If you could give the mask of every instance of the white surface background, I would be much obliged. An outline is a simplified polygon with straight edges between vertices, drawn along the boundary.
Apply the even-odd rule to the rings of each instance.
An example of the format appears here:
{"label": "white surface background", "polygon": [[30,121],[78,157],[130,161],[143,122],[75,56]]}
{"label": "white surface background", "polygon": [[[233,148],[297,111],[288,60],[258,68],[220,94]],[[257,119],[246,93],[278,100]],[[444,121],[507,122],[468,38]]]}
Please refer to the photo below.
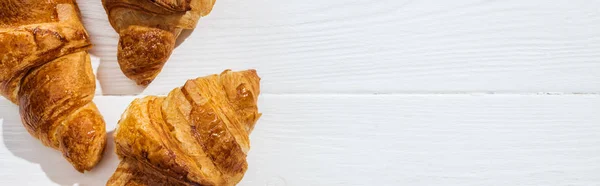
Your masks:
{"label": "white surface background", "polygon": [[[217,73],[227,68],[238,70],[256,68],[262,79],[259,109],[264,113],[251,136],[252,148],[248,157],[249,168],[240,185],[260,186],[345,185],[600,185],[600,1],[591,0],[555,1],[486,1],[314,0],[218,0],[211,15],[201,19],[197,28],[176,48],[159,77],[145,91],[123,76],[116,62],[117,35],[110,26],[99,0],[78,0],[85,23],[95,45],[91,52],[101,62],[97,74],[102,91],[95,99],[107,123],[107,129],[112,131],[125,108],[136,95],[164,94],[191,78]],[[91,172],[79,174],[54,150],[44,147],[27,133],[20,122],[17,107],[2,98],[0,102],[0,185],[103,185],[114,170],[118,161],[115,155],[111,137],[103,161]]]}

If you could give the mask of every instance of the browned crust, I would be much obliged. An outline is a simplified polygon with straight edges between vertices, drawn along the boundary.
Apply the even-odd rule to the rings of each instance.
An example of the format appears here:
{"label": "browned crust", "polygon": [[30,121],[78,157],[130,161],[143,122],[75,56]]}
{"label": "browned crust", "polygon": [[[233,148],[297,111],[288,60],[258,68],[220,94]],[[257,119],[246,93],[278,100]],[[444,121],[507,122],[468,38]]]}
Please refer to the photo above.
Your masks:
{"label": "browned crust", "polygon": [[167,177],[166,183],[160,185],[182,184],[187,185],[235,185],[241,180],[247,168],[246,155],[249,145],[249,135],[260,114],[256,106],[257,97],[259,93],[259,78],[254,70],[234,72],[228,70],[219,75],[213,75],[188,81],[183,87],[174,89],[167,97],[148,96],[143,98],[134,100],[122,116],[115,134],[115,140],[117,153],[123,160],[120,166],[106,185],[150,185],[148,175],[159,175]]}
{"label": "browned crust", "polygon": [[118,61],[121,69],[125,75],[139,84],[144,86],[149,84],[159,73],[171,54],[175,44],[175,36],[170,32],[155,28],[136,26],[130,26],[120,32],[120,36],[118,48]]}
{"label": "browned crust", "polygon": [[[174,49],[175,41],[183,29],[194,29],[201,16],[206,16],[211,10],[216,0],[103,0],[103,5],[107,13],[109,21],[114,29],[120,34],[120,42],[118,52],[118,60],[122,71],[129,78],[135,81],[139,85],[148,85],[158,74]],[[130,45],[124,43],[135,43]]]}
{"label": "browned crust", "polygon": [[149,171],[144,169],[137,161],[125,158],[119,164],[115,172],[112,177],[108,181],[109,185],[135,186],[142,186],[153,185],[157,186],[161,185],[178,186],[185,186],[186,184],[180,181],[166,176],[161,174],[156,174],[156,171]]}
{"label": "browned crust", "polygon": [[75,3],[70,0],[27,1],[13,0],[2,0],[0,6],[0,91],[4,97],[19,105],[21,118],[25,127],[31,135],[37,138],[45,145],[60,150],[65,158],[72,164],[75,169],[81,172],[89,170],[99,162],[106,142],[105,125],[102,117],[92,100],[95,90],[95,80],[87,51],[91,46],[88,35],[80,21],[78,9]]}

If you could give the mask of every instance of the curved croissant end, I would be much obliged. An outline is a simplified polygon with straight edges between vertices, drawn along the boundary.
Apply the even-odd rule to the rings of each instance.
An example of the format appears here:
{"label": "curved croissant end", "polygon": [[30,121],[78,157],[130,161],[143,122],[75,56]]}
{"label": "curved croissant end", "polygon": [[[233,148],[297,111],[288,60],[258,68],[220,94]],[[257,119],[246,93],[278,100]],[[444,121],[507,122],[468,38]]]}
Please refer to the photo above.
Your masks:
{"label": "curved croissant end", "polygon": [[216,0],[188,0],[184,1],[174,0],[103,0],[103,4],[112,27],[119,33],[120,37],[118,51],[118,61],[121,69],[126,76],[140,85],[148,85],[158,74],[170,56],[174,48],[176,39],[183,29],[194,29],[200,17],[209,14]]}
{"label": "curved croissant end", "polygon": [[79,171],[89,170],[100,161],[106,141],[105,124],[101,115],[92,100],[95,88],[95,84],[88,53],[83,51],[64,56],[48,63],[39,68],[35,69],[23,79],[18,94],[18,101],[23,123],[31,134],[39,139],[46,145],[62,151],[65,158]]}
{"label": "curved croissant end", "polygon": [[123,114],[115,134],[115,140],[117,153],[122,160],[118,168],[106,185],[235,185],[241,180],[247,168],[246,155],[249,149],[249,135],[260,115],[256,105],[259,92],[259,78],[254,70],[234,72],[228,70],[218,75],[213,75],[186,81],[184,86],[173,90],[167,97],[148,96],[144,98],[134,100]]}
{"label": "curved croissant end", "polygon": [[158,74],[168,59],[175,45],[175,36],[171,33],[160,29],[133,25],[121,30],[118,48],[118,62],[123,73],[129,78],[134,80],[141,85],[148,85]]}
{"label": "curved croissant end", "polygon": [[60,150],[65,158],[80,172],[91,169],[99,162],[106,142],[105,125],[102,117],[92,100],[95,90],[95,80],[87,50],[91,45],[87,34],[79,19],[76,4],[70,0],[63,0],[32,2],[16,0],[2,0],[0,4],[0,91],[4,97],[19,105],[20,113],[23,124],[30,134],[40,140],[45,145]]}

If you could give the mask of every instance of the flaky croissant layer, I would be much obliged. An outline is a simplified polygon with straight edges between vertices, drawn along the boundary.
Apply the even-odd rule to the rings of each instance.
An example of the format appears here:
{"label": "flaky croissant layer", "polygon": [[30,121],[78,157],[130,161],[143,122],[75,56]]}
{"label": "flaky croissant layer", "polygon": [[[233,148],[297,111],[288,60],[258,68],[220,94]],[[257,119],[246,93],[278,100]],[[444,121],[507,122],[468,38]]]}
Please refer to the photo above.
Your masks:
{"label": "flaky croissant layer", "polygon": [[186,81],[185,86],[172,90],[166,97],[150,96],[134,100],[123,114],[115,133],[116,152],[122,160],[118,168],[106,185],[235,185],[241,180],[247,168],[246,156],[250,147],[249,136],[256,122],[261,115],[256,105],[259,93],[259,78],[254,70],[235,72],[227,70],[219,75],[213,75]]}
{"label": "flaky croissant layer", "polygon": [[60,150],[65,158],[80,172],[91,169],[99,162],[106,142],[105,124],[96,106],[92,101],[95,90],[95,80],[92,70],[89,55],[87,51],[91,46],[87,33],[80,21],[77,5],[71,0],[48,0],[40,1],[0,0],[0,93],[6,98],[19,105],[21,120],[29,133],[40,140],[45,145]]}

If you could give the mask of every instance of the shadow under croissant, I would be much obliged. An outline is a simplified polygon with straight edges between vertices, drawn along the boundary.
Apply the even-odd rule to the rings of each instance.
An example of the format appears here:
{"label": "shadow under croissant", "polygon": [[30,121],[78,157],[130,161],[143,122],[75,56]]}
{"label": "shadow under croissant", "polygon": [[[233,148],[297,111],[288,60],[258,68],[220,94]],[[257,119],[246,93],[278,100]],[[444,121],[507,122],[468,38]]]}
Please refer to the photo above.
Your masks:
{"label": "shadow under croissant", "polygon": [[[119,94],[130,95],[136,95],[141,93],[148,87],[138,85],[133,81],[127,78],[121,71],[118,64],[116,56],[114,57],[100,57],[100,64],[95,75],[97,80],[103,79],[99,83],[103,92],[101,93],[104,95],[109,94],[115,92],[110,92],[111,88],[118,87],[131,87],[133,88],[128,88],[126,92],[120,91]],[[122,83],[126,85],[115,86],[115,83]],[[111,76],[109,78],[102,77],[103,75]]]}
{"label": "shadow under croissant", "polygon": [[175,49],[189,37],[195,29],[195,28],[193,29],[185,29],[181,31],[180,35],[176,38],[175,47],[174,47]]}
{"label": "shadow under croissant", "polygon": [[[116,56],[113,57],[103,56],[104,53],[100,51],[102,47],[95,46],[89,52],[89,53],[100,60],[100,64],[95,74],[97,79],[103,79],[106,81],[100,81],[100,85],[103,91],[102,94],[106,94],[107,89],[110,93],[110,85],[114,85],[114,82],[118,82],[120,83],[127,82],[129,87],[136,87],[134,88],[129,88],[130,92],[120,92],[120,94],[139,94],[143,92],[147,87],[147,86],[138,85],[133,81],[126,77],[121,71],[118,64]],[[192,33],[194,29],[187,29],[182,31],[176,40],[174,50],[188,38]],[[109,74],[113,78],[107,79],[101,76]],[[117,46],[112,46],[110,47],[114,48]],[[117,43],[114,44],[117,45]]]}
{"label": "shadow under croissant", "polygon": [[38,140],[31,136],[22,125],[19,115],[17,106],[16,105],[13,113],[3,113],[2,132],[4,143],[8,150],[15,156],[19,157],[32,163],[39,164],[41,169],[45,172],[46,176],[52,181],[60,185],[72,185],[76,184],[83,185],[104,185],[116,169],[119,161],[114,151],[114,147],[113,130],[107,134],[107,143],[104,151],[102,160],[90,171],[82,174],[75,170],[67,160],[63,158],[61,152],[45,146]]}

